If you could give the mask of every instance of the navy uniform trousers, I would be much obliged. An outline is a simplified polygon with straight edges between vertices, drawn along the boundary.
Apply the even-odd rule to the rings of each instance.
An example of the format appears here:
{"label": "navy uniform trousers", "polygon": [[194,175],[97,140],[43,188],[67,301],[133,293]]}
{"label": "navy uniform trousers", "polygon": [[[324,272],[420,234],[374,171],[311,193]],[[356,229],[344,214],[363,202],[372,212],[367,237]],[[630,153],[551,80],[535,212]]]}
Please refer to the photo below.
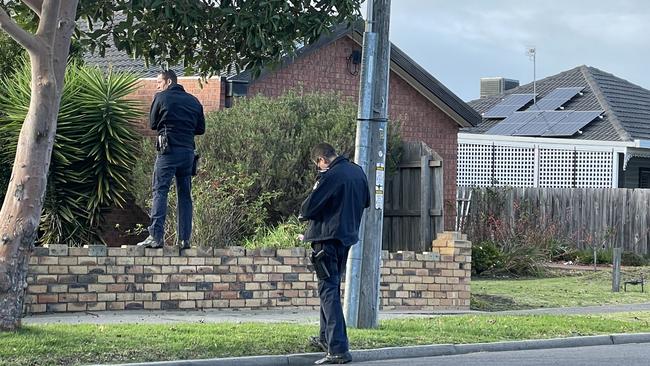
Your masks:
{"label": "navy uniform trousers", "polygon": [[328,352],[332,354],[341,354],[349,351],[349,346],[340,294],[341,275],[345,270],[345,265],[350,247],[343,245],[339,240],[329,240],[322,242],[317,242],[312,244],[312,249],[316,252],[324,250],[326,254],[323,260],[325,265],[330,275],[329,279],[318,279],[318,290],[320,301],[320,338],[324,343],[328,345]]}
{"label": "navy uniform trousers", "polygon": [[192,209],[191,186],[191,175],[194,158],[194,150],[189,148],[172,148],[172,152],[165,154],[158,154],[154,167],[153,182],[153,201],[151,213],[151,225],[148,229],[151,236],[158,241],[163,239],[165,221],[167,212],[168,194],[173,178],[176,177],[176,183],[178,203],[178,219],[177,223],[178,227],[178,240],[182,240],[189,241],[192,228]]}

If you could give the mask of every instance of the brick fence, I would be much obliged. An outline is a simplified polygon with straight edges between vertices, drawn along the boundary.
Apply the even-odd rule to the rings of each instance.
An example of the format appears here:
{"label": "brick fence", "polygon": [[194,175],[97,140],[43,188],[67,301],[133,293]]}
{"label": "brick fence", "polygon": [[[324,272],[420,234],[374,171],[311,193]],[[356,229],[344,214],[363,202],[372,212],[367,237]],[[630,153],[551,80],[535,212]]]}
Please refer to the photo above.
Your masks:
{"label": "brick fence", "polygon": [[[69,248],[63,244],[36,248],[31,258],[25,309],[26,313],[91,311],[137,309],[198,309],[221,308],[260,309],[295,308],[308,309],[318,308],[316,277],[311,270],[307,251],[303,248],[246,250],[240,247],[232,247],[225,249],[200,248],[187,250],[179,257],[177,246],[160,249],[145,249],[132,246],[117,248],[94,246],[83,248]],[[381,304],[383,309],[424,310],[469,309],[471,244],[458,234],[448,232],[440,235],[433,243],[431,252],[417,253],[412,252],[382,253],[381,284]]]}

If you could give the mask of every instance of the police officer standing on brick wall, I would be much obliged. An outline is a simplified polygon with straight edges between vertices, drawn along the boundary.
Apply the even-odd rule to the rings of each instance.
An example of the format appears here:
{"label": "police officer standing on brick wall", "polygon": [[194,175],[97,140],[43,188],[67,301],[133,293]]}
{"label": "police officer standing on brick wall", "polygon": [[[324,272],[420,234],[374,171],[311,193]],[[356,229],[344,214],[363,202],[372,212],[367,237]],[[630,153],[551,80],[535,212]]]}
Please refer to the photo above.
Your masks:
{"label": "police officer standing on brick wall", "polygon": [[185,91],[183,87],[177,83],[177,77],[173,70],[164,70],[157,77],[156,85],[159,92],[155,95],[150,112],[150,128],[158,133],[156,146],[158,153],[154,168],[153,179],[153,201],[151,213],[151,224],[148,228],[149,236],[137,245],[145,247],[158,248],[164,246],[164,226],[167,210],[168,194],[172,180],[175,176],[178,200],[178,231],[177,236],[181,250],[190,248],[190,238],[192,227],[191,177],[196,171],[196,165],[198,157],[195,153],[194,135],[203,135],[205,131],[205,122],[203,108],[198,99]]}
{"label": "police officer standing on brick wall", "polygon": [[363,212],[370,204],[370,198],[366,176],[361,167],[351,162],[347,158],[337,155],[334,148],[326,143],[321,143],[312,148],[311,157],[319,172],[318,178],[310,194],[301,206],[300,219],[310,220],[303,239],[312,243],[312,260],[318,279],[318,290],[320,301],[320,334],[310,339],[311,344],[320,348],[328,354],[324,357],[315,364],[338,364],[350,362],[352,358],[350,353],[340,294],[341,277],[350,247],[358,241],[358,232]]}

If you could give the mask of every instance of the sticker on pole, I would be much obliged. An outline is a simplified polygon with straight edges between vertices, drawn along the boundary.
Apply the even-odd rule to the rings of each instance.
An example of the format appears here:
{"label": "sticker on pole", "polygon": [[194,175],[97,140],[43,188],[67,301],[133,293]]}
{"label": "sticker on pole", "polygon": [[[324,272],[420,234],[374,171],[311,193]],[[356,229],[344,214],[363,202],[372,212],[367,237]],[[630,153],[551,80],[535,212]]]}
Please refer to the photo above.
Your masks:
{"label": "sticker on pole", "polygon": [[384,195],[385,173],[385,165],[382,163],[376,163],[375,186],[375,209],[379,210],[383,210],[384,206]]}

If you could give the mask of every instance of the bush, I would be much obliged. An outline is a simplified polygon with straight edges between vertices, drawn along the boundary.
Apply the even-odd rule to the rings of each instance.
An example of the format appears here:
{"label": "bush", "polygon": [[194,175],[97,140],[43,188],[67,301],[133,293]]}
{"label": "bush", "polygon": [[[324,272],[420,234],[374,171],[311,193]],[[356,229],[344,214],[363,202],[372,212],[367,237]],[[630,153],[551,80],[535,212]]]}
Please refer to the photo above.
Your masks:
{"label": "bush", "polygon": [[[135,132],[131,123],[142,114],[139,103],[125,98],[135,89],[137,78],[133,75],[121,73],[110,73],[106,76],[99,68],[84,67],[73,64],[68,66],[58,119],[57,133],[53,149],[41,222],[39,240],[43,243],[67,243],[71,245],[81,245],[101,241],[99,230],[103,210],[113,205],[121,206],[131,188],[130,171],[136,160]],[[30,101],[30,91],[31,75],[29,66],[26,62],[16,73],[0,82],[0,108],[5,114],[0,119],[0,156],[4,164],[12,165],[19,132],[26,115]]]}
{"label": "bush", "polygon": [[[251,175],[245,174],[235,166],[232,170],[227,172],[217,168],[213,170],[202,167],[215,165],[202,156],[202,166],[199,170],[199,174],[192,179],[193,219],[192,242],[196,245],[208,246],[220,248],[225,246],[238,245],[247,237],[253,236],[257,227],[264,227],[268,215],[265,207],[275,195],[274,191],[256,195],[251,194],[250,189],[257,178],[255,173]],[[152,140],[142,140],[141,147],[141,158],[137,162],[133,170],[135,188],[134,193],[137,204],[145,208],[150,208],[152,203],[151,179],[156,154]],[[177,229],[177,196],[174,184],[169,192],[167,216],[165,224],[165,240],[172,243],[176,241]]]}
{"label": "bush", "polygon": [[552,240],[548,242],[547,250],[548,250],[550,260],[555,262],[559,261],[566,262],[571,261],[575,261],[578,254],[578,249],[563,241]]}
{"label": "bush", "polygon": [[502,259],[502,252],[497,248],[496,244],[490,241],[485,241],[480,243],[476,243],[472,245],[472,271],[474,275],[479,275],[496,267],[500,266]]}
{"label": "bush", "polygon": [[[594,253],[593,249],[583,249],[578,251],[575,259],[577,263],[586,265],[590,265],[594,263]],[[596,252],[596,264],[612,264],[612,253],[611,249],[598,249]]]}
{"label": "bush", "polygon": [[[642,256],[630,251],[624,251],[621,255],[621,265],[628,266],[643,266],[648,264],[648,260]],[[597,264],[613,264],[613,253],[612,249],[599,249],[596,256]],[[576,258],[576,262],[586,265],[592,265],[594,261],[592,249],[579,250]]]}
{"label": "bush", "polygon": [[[340,154],[353,158],[356,129],[356,106],[335,93],[302,94],[294,91],[277,98],[270,98],[259,96],[238,100],[233,108],[210,114],[207,119],[207,128],[205,136],[197,139],[197,149],[206,160],[205,169],[214,169],[218,167],[225,171],[240,169],[249,174],[257,173],[254,185],[250,187],[250,193],[277,192],[276,196],[272,199],[267,207],[269,214],[269,224],[280,222],[297,213],[300,204],[312,187],[316,172],[310,160],[310,150],[315,144],[325,141],[334,146]],[[399,125],[393,124],[390,130],[388,145],[389,149],[387,163],[389,170],[396,165],[400,155]]]}
{"label": "bush", "polygon": [[[316,172],[310,160],[310,151],[314,144],[325,141],[336,147],[340,154],[353,154],[356,128],[356,107],[336,94],[302,94],[291,92],[275,100],[260,96],[238,100],[233,108],[210,113],[206,117],[206,134],[196,139],[201,162],[198,176],[193,179],[194,214],[193,243],[216,247],[243,244],[251,248],[286,245],[293,246],[300,243],[283,244],[287,238],[297,232],[299,225],[289,218],[297,215],[300,204],[311,190]],[[152,141],[146,140],[141,148],[142,154],[133,170],[136,200],[143,207],[151,207],[151,178],[155,156]],[[389,136],[390,153],[387,162],[389,170],[396,165],[400,150],[398,125]],[[175,234],[175,191],[170,191],[166,237],[170,240]]]}
{"label": "bush", "polygon": [[628,266],[644,266],[648,264],[648,260],[644,257],[640,255],[630,251],[624,251],[621,256],[621,265]]}
{"label": "bush", "polygon": [[248,249],[269,248],[274,248],[279,249],[286,248],[301,247],[310,248],[310,244],[297,239],[298,234],[304,234],[307,225],[303,222],[298,221],[297,217],[293,216],[286,221],[277,225],[276,227],[259,229],[255,236],[244,241],[243,246]]}

